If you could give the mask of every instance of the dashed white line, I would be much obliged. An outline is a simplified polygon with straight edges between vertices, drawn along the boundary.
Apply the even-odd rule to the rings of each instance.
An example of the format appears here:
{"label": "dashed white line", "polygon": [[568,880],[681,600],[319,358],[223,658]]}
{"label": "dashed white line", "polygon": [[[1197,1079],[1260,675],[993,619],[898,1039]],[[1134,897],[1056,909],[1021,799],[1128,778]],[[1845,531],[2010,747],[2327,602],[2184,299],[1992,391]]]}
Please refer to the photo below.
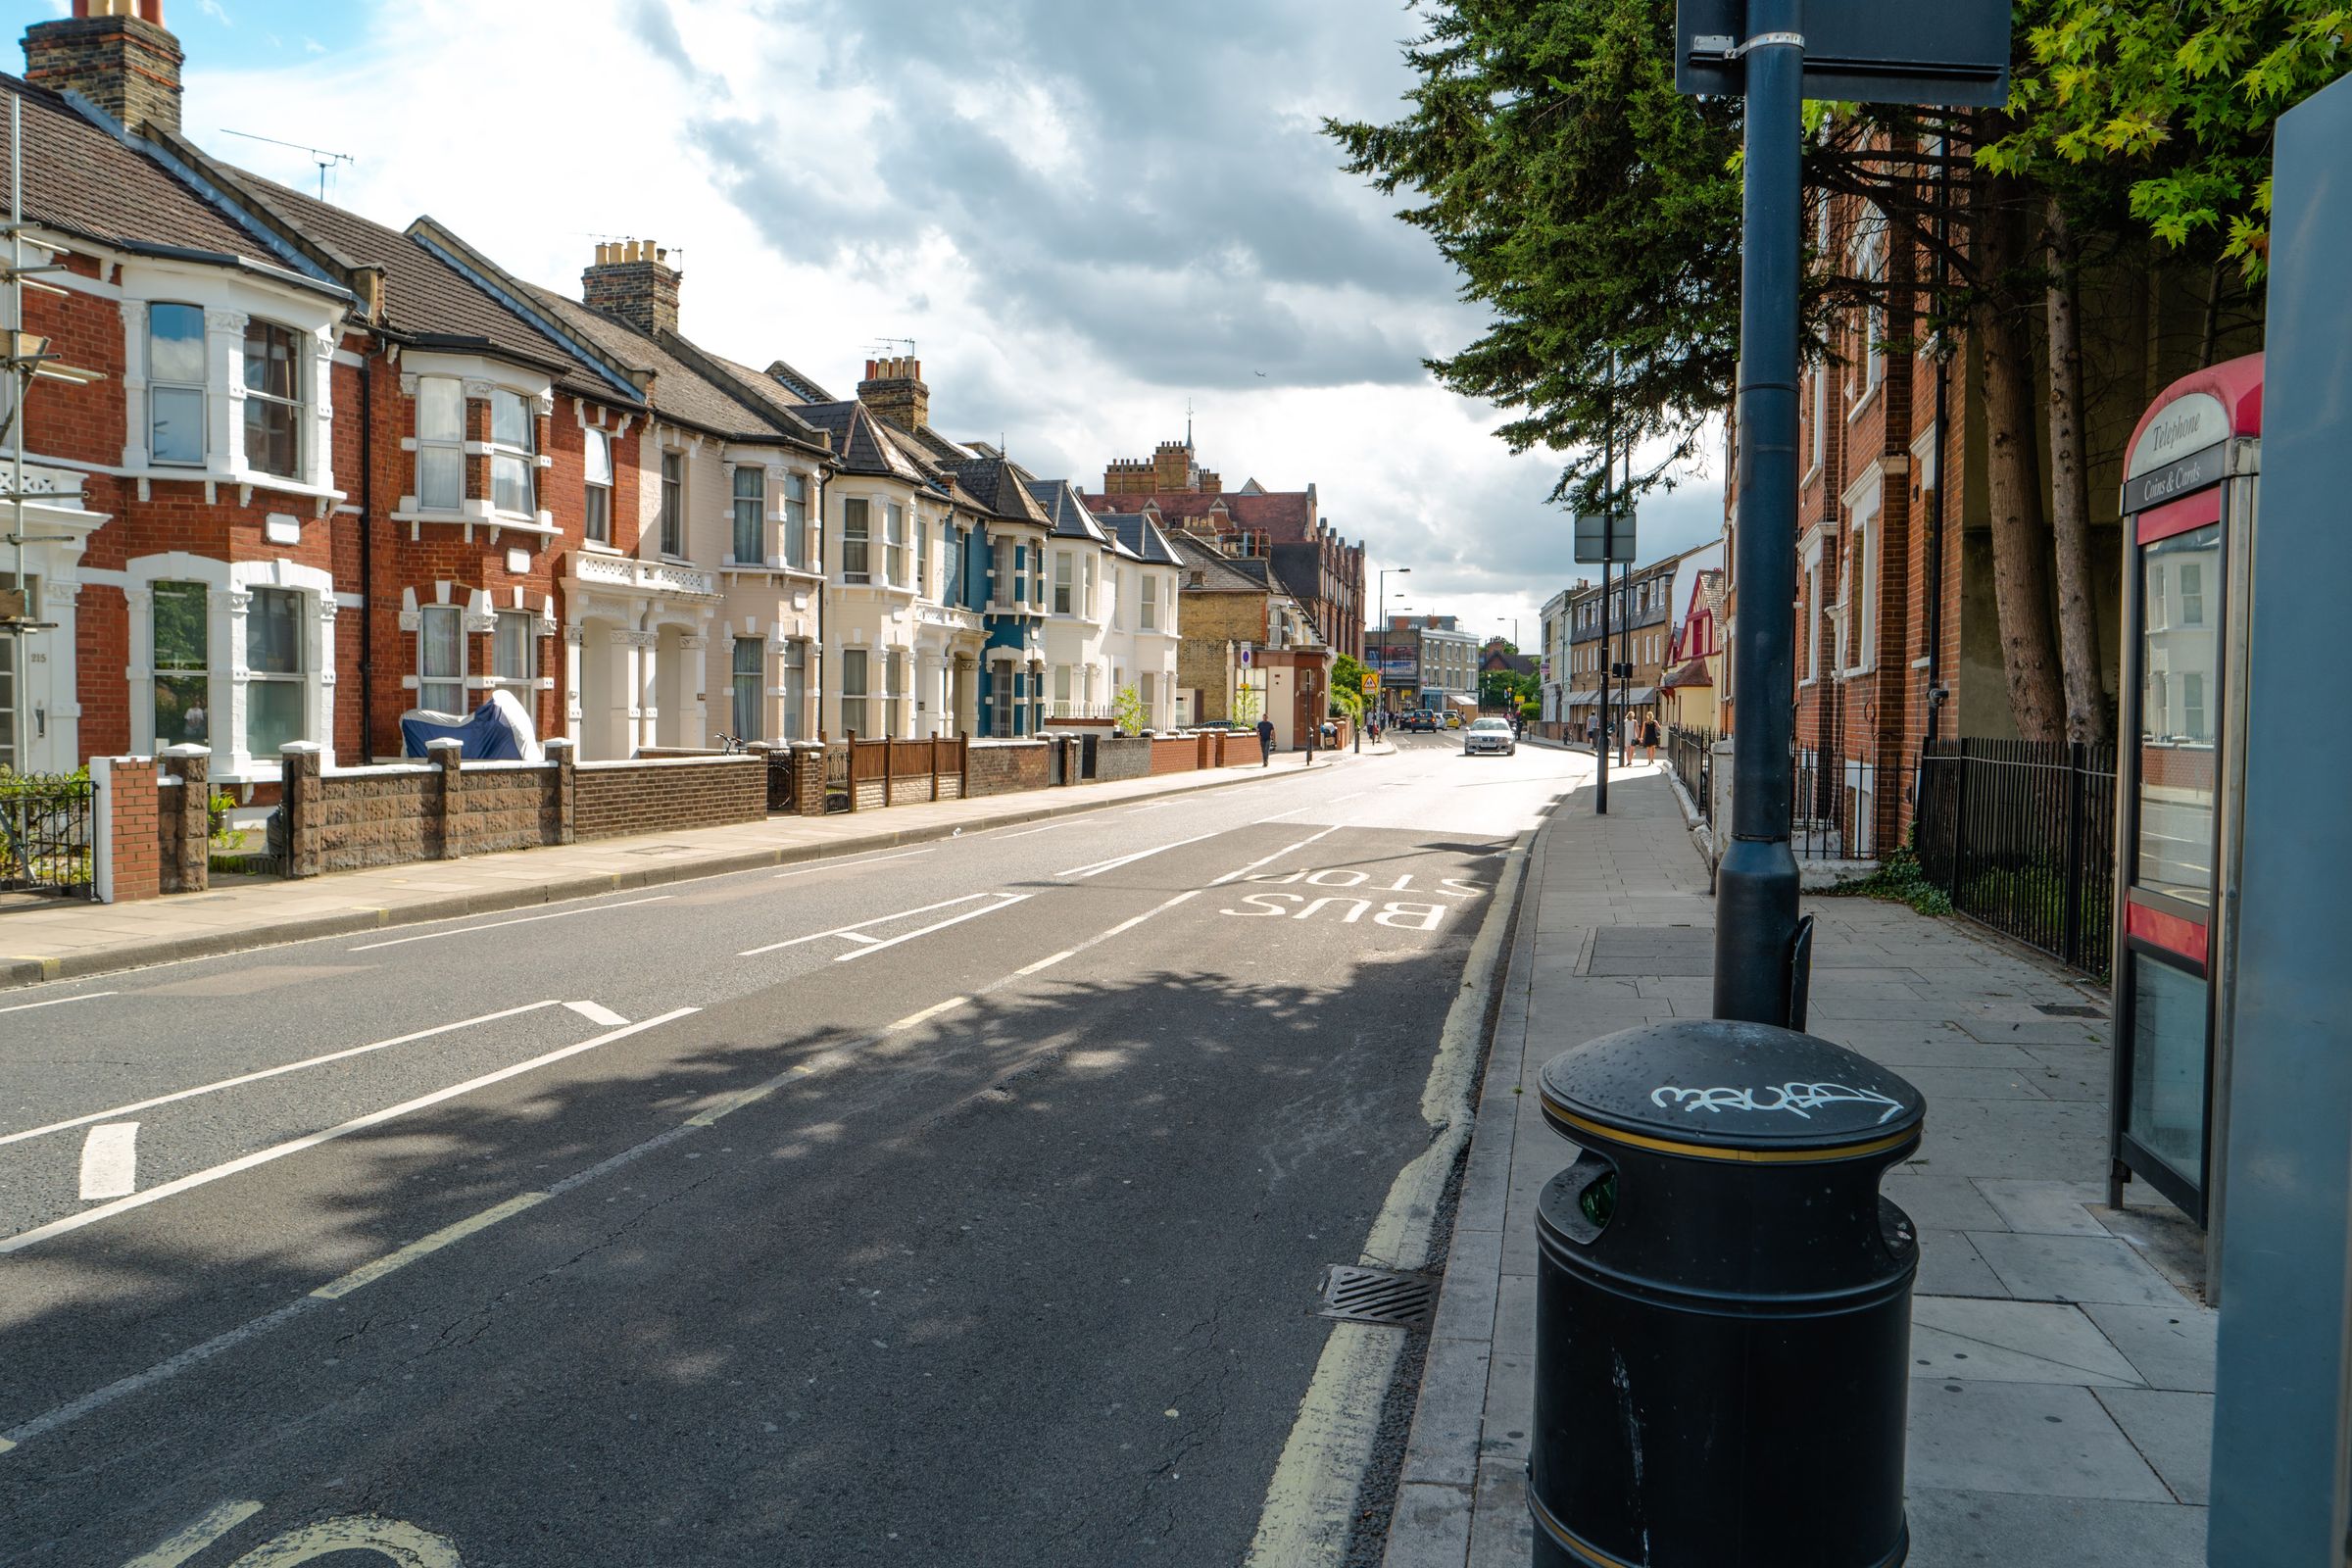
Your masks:
{"label": "dashed white line", "polygon": [[120,993],[110,990],[70,997],[56,998],[45,1001],[16,1004],[0,1008],[0,1013],[5,1013],[48,1007],[115,996]]}
{"label": "dashed white line", "polygon": [[837,956],[834,961],[841,962],[858,959],[960,923],[995,913],[1033,897],[1028,894],[999,895],[1000,902],[984,907],[967,911],[884,941],[869,941],[870,945]]}
{"label": "dashed white line", "polygon": [[132,1121],[94,1125],[86,1136],[80,1161],[79,1194],[84,1201],[123,1197],[136,1191],[136,1139],[139,1123]]}
{"label": "dashed white line", "polygon": [[957,996],[919,1010],[886,1026],[883,1032],[887,1034],[903,1031],[916,1026],[932,1018],[965,1004],[970,999],[964,996]]}
{"label": "dashed white line", "polygon": [[1338,823],[1313,835],[1216,878],[1208,886],[1219,886],[1237,880],[1250,872],[1318,841],[1339,830]]}
{"label": "dashed white line", "polygon": [[592,1001],[573,1001],[563,1004],[566,1008],[601,1026],[612,1027],[624,1024],[630,1021],[623,1016]]}
{"label": "dashed white line", "polygon": [[661,895],[640,899],[492,922],[484,924],[432,932],[352,947],[347,952],[361,953],[458,935],[465,935],[525,923],[531,923],[568,917],[586,913],[629,907],[670,900],[675,895]]}
{"label": "dashed white line", "polygon": [[1045,825],[997,835],[1004,839],[1012,839],[1059,830],[1075,824],[1067,821],[1049,823]]}
{"label": "dashed white line", "polygon": [[740,956],[758,956],[832,937],[870,943],[874,940],[857,935],[866,927],[956,906],[993,896],[987,893],[976,893],[872,918],[852,924],[741,952]]}
{"label": "dashed white line", "polygon": [[385,1040],[347,1049],[14,1133],[0,1136],[0,1147],[247,1084],[276,1076],[558,1005],[558,1000],[549,999],[417,1031]]}
{"label": "dashed white line", "polygon": [[1220,836],[1222,829],[1217,833],[1203,834],[1056,873],[1060,877],[1087,878],[1109,871],[1156,855]]}
{"label": "dashed white line", "polygon": [[1075,956],[1078,950],[1070,948],[1022,967],[1014,972],[1018,976],[1027,976],[1040,972]]}
{"label": "dashed white line", "polygon": [[461,1082],[350,1120],[330,1128],[282,1143],[1,1240],[0,1254],[11,1253],[85,1226],[375,1126],[654,1028],[701,1010],[688,1005]]}

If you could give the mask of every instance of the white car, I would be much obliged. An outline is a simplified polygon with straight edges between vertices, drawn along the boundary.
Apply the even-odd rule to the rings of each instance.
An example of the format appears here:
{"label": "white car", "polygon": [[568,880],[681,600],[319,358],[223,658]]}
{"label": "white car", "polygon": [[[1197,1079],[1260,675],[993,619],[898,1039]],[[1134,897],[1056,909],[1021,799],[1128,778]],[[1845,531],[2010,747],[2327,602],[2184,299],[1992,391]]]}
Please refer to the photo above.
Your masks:
{"label": "white car", "polygon": [[1464,733],[1464,755],[1500,752],[1504,756],[1515,755],[1515,734],[1507,719],[1486,715],[1474,720]]}

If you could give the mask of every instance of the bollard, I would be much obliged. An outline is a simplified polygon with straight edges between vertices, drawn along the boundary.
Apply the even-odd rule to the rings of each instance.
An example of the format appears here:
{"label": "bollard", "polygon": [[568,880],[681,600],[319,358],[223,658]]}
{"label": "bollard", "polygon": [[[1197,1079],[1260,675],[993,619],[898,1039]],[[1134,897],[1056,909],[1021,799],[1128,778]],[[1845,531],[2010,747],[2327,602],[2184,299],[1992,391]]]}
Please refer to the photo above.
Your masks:
{"label": "bollard", "polygon": [[1919,1254],[1911,1221],[1877,1191],[1882,1172],[1918,1149],[1925,1100],[1905,1080],[1834,1043],[1762,1024],[1696,1019],[1646,1025],[1603,1037],[1552,1059],[1542,1073],[1542,1113],[1581,1153],[1540,1197],[1536,1391],[1528,1489],[1539,1568],[1896,1568],[1909,1549],[1903,1503],[1910,1296]]}

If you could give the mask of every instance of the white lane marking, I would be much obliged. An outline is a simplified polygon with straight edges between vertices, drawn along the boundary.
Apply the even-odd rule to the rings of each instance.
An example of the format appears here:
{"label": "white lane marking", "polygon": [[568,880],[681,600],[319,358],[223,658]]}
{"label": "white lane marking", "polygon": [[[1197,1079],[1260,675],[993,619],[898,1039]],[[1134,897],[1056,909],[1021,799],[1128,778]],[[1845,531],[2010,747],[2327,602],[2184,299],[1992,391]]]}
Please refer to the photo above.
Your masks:
{"label": "white lane marking", "polygon": [[1001,903],[965,912],[885,941],[873,942],[868,946],[836,956],[835,962],[855,960],[959,923],[989,915],[1034,897],[1028,894],[1000,895]]}
{"label": "white lane marking", "polygon": [[398,1036],[153,1098],[11,1134],[0,1135],[0,1147],[239,1086],[544,1008],[559,1005],[558,1000],[549,999]]}
{"label": "white lane marking", "polygon": [[546,1200],[551,1195],[546,1191],[529,1191],[452,1224],[361,1266],[310,1292],[313,1297],[326,1300],[338,1299],[467,1236],[486,1229]]}
{"label": "white lane marking", "polygon": [[592,1001],[572,1001],[563,1004],[565,1007],[591,1022],[602,1026],[611,1027],[621,1025],[630,1021],[621,1015]]}
{"label": "white lane marking", "polygon": [[1053,822],[1046,825],[1024,829],[1020,831],[1004,833],[999,836],[1004,839],[1010,839],[1056,831],[1075,824],[1068,822]]}
{"label": "white lane marking", "polygon": [[1015,971],[1016,975],[1025,976],[1033,974],[1054,965],[1076,955],[1076,949],[1062,951],[1025,966]]}
{"label": "white lane marking", "polygon": [[84,1201],[123,1197],[136,1191],[136,1139],[139,1123],[132,1121],[93,1125],[86,1136],[80,1163],[79,1184],[80,1197]]}
{"label": "white lane marking", "polygon": [[927,855],[936,852],[934,847],[856,858],[837,859],[775,874],[774,879],[786,879],[827,870],[871,864]]}
{"label": "white lane marking", "polygon": [[667,901],[676,895],[660,895],[617,903],[497,921],[484,924],[432,932],[352,947],[347,952],[361,953],[458,935],[466,935],[525,923],[531,923]]}
{"label": "white lane marking", "polygon": [[475,1077],[352,1119],[331,1128],[282,1143],[0,1241],[0,1254],[12,1253],[48,1239],[308,1150],[640,1033],[699,1011],[699,1007],[685,1006]]}
{"label": "white lane marking", "polygon": [[844,937],[854,940],[872,941],[856,935],[866,927],[953,906],[992,896],[988,893],[977,893],[877,917],[848,925],[741,952],[738,956],[751,956],[799,946],[827,938]]}
{"label": "white lane marking", "polygon": [[1137,808],[1119,814],[1129,815],[1163,809],[1183,803],[1177,800],[1167,800]]}
{"label": "white lane marking", "polygon": [[886,1026],[882,1032],[886,1034],[898,1032],[914,1027],[932,1018],[965,1004],[970,999],[964,996],[956,996],[912,1013]]}
{"label": "white lane marking", "polygon": [[118,992],[110,990],[13,1005],[0,1008],[0,1014],[52,1006],[115,996]]}
{"label": "white lane marking", "polygon": [[1056,873],[1057,876],[1083,878],[1098,875],[1162,853],[1219,836],[1227,829],[1213,832],[1136,852],[1108,859]]}
{"label": "white lane marking", "polygon": [[1316,842],[1340,829],[1336,823],[1307,838],[1286,847],[1213,880],[1208,886],[1215,887],[1237,880],[1250,872]]}
{"label": "white lane marking", "polygon": [[155,1547],[125,1564],[123,1568],[178,1568],[226,1535],[238,1525],[263,1510],[263,1503],[251,1500],[219,1503],[197,1520]]}

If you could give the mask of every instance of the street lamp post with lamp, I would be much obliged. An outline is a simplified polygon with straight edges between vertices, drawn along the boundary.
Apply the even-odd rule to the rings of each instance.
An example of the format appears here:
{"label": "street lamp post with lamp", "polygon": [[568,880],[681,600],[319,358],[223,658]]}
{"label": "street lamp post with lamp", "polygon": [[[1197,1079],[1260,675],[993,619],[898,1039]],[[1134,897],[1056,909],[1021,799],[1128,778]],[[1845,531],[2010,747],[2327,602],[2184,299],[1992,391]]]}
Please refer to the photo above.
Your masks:
{"label": "street lamp post with lamp", "polygon": [[1399,575],[1410,574],[1412,568],[1382,568],[1379,574],[1380,621],[1379,656],[1383,711],[1393,714],[1395,710],[1389,689],[1388,654],[1389,650],[1389,624],[1386,599],[1385,578],[1393,571]]}

